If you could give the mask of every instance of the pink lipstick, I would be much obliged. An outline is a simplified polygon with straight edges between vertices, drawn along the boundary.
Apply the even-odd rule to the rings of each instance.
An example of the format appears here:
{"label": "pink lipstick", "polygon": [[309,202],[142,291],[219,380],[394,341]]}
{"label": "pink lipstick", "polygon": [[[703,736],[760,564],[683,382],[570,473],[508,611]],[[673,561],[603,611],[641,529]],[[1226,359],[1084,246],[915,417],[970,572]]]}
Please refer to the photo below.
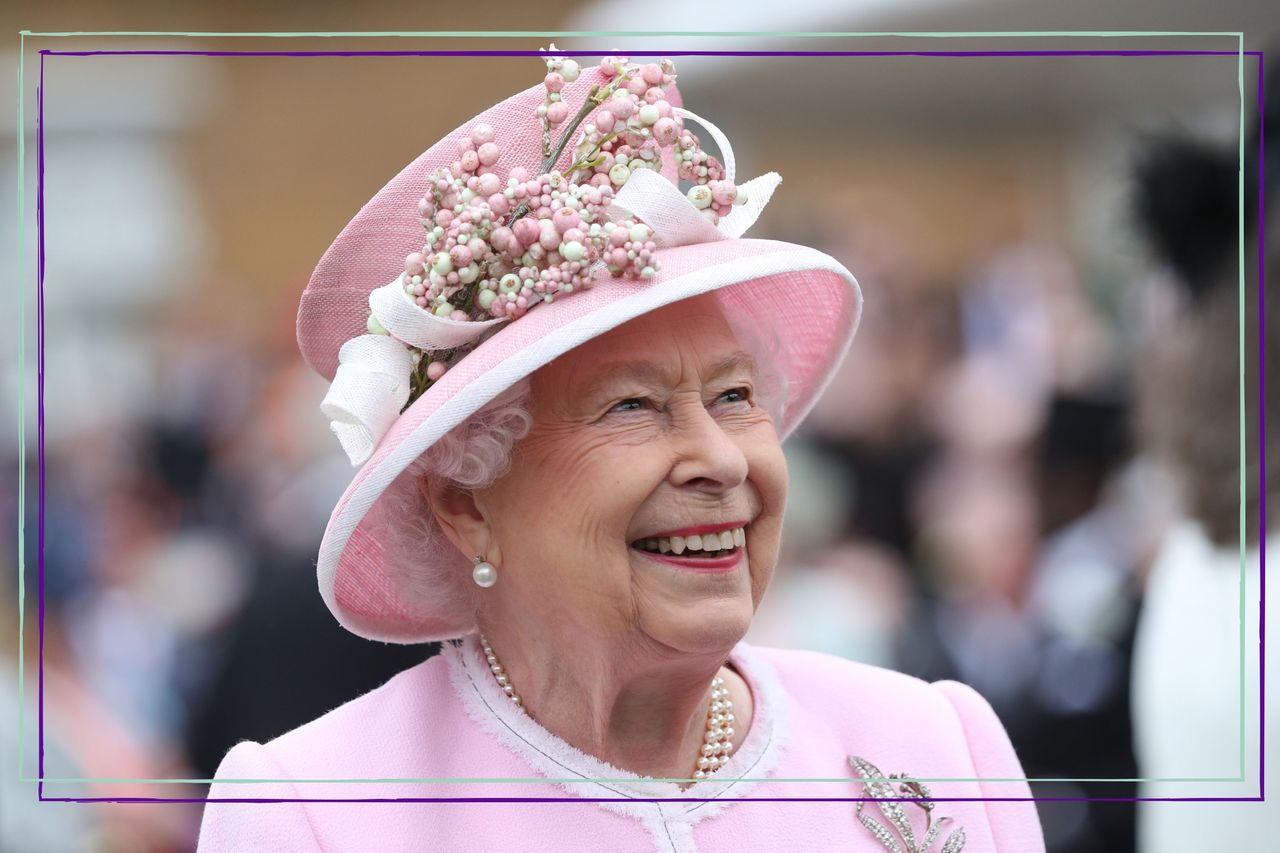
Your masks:
{"label": "pink lipstick", "polygon": [[679,556],[672,554],[663,554],[651,552],[632,547],[631,550],[647,558],[687,571],[702,573],[726,573],[731,572],[738,568],[742,560],[744,549],[736,548],[724,555],[715,557],[701,557]]}

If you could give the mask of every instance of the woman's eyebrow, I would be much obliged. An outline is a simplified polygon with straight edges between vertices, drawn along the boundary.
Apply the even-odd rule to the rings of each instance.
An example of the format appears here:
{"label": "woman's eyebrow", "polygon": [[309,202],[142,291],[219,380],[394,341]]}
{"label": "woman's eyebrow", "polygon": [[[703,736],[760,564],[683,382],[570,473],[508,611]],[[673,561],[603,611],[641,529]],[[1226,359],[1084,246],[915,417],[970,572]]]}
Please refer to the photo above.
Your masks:
{"label": "woman's eyebrow", "polygon": [[661,384],[667,378],[666,371],[651,362],[645,361],[633,362],[606,362],[597,366],[594,378],[588,382],[580,393],[581,398],[589,400],[604,394],[619,385],[630,380],[645,383]]}
{"label": "woman's eyebrow", "polygon": [[744,351],[737,351],[716,362],[708,377],[713,379],[744,370],[754,378],[758,376],[758,364],[756,360],[751,354]]}
{"label": "woman's eyebrow", "polygon": [[[666,370],[648,361],[619,361],[603,363],[597,367],[597,377],[588,383],[580,395],[589,398],[619,383],[631,380],[659,384],[669,380]],[[737,351],[722,358],[712,364],[707,374],[707,379],[712,380],[744,370],[754,378],[757,374],[757,362],[752,355],[744,351]]]}

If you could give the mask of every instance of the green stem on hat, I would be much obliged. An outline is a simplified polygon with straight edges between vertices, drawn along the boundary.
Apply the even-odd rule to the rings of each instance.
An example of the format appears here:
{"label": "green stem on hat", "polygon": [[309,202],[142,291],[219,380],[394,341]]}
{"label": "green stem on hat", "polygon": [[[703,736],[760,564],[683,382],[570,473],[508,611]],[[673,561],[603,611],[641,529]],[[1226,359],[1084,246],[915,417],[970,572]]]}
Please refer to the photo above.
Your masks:
{"label": "green stem on hat", "polygon": [[602,101],[597,99],[600,87],[593,87],[586,100],[566,129],[555,147],[543,162],[539,174],[544,174],[554,167],[572,135],[585,119]]}
{"label": "green stem on hat", "polygon": [[[544,158],[538,174],[543,175],[553,168],[573,134],[590,113],[608,99],[617,90],[618,86],[630,77],[629,72],[619,72],[605,87],[593,86],[581,108],[570,122],[553,150]],[[508,221],[508,227],[527,214],[530,206],[529,201],[523,201],[515,210]],[[575,162],[569,168],[568,175],[582,167],[581,163]]]}
{"label": "green stem on hat", "polygon": [[476,281],[466,287],[463,303],[460,307],[463,311],[470,313],[473,307],[475,299],[479,291],[481,279],[477,277]]}
{"label": "green stem on hat", "polygon": [[572,165],[565,177],[571,177],[576,171],[592,169],[603,162],[603,156],[597,156],[603,146],[617,138],[619,134],[614,131],[600,138],[592,148],[579,160]]}
{"label": "green stem on hat", "polygon": [[427,367],[433,359],[430,352],[422,350],[420,359],[413,369],[410,376],[410,394],[401,412],[402,413],[428,389],[432,383],[427,375]]}

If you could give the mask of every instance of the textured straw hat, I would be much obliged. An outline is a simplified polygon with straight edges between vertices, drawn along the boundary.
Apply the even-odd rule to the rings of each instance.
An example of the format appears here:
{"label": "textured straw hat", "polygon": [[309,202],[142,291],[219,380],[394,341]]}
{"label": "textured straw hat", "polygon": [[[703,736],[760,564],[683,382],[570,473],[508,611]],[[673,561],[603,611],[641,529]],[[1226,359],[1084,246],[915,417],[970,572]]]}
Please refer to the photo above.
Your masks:
{"label": "textured straw hat", "polygon": [[[676,145],[661,150],[662,167],[638,168],[618,187],[611,213],[645,225],[652,234],[656,262],[640,276],[610,275],[596,262],[594,283],[531,305],[517,316],[499,317],[503,292],[491,316],[455,322],[417,301],[402,259],[423,249],[433,224],[419,204],[443,170],[454,168],[469,139],[493,141],[481,158],[504,187],[513,168],[531,172],[546,151],[546,106],[559,100],[574,114],[595,93],[624,77],[621,57],[587,70],[548,54],[549,81],[519,93],[475,116],[410,163],[373,196],[326,250],[303,293],[297,321],[298,344],[308,364],[333,384],[323,407],[358,471],[335,507],[322,541],[317,566],[320,594],[341,624],[356,634],[375,640],[408,644],[457,637],[475,630],[474,614],[458,606],[458,595],[424,595],[386,567],[385,544],[395,489],[407,487],[399,475],[438,439],[507,389],[562,354],[641,315],[677,301],[712,292],[733,321],[757,324],[779,342],[778,364],[785,374],[786,398],[778,434],[784,439],[807,414],[847,352],[861,313],[861,292],[852,274],[829,255],[801,245],[739,236],[758,214],[779,180],[773,173],[740,185],[749,201],[718,218],[677,188]],[[422,351],[457,345],[446,371],[411,399],[409,370],[420,379],[414,344]],[[714,127],[683,109],[673,74],[664,75],[664,114],[702,122],[720,144],[724,179],[732,183],[734,165],[728,143]],[[423,553],[420,560],[457,562],[459,582],[471,582],[466,555]],[[555,167],[569,170],[576,147],[566,145]],[[435,282],[429,256],[426,270],[408,265]],[[642,72],[656,77],[651,63]]]}

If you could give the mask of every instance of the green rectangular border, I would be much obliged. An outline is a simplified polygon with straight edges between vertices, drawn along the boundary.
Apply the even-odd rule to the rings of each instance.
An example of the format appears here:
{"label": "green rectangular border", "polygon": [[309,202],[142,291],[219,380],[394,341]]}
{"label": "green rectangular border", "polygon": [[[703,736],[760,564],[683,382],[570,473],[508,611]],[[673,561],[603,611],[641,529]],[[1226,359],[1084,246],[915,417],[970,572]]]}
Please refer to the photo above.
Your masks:
{"label": "green rectangular border", "polygon": [[[1069,31],[875,32],[755,31],[727,32],[677,31],[462,31],[268,32],[92,31],[37,32],[21,30],[18,62],[17,182],[20,244],[19,256],[18,369],[19,468],[18,523],[18,760],[19,782],[82,783],[209,784],[213,779],[145,779],[102,777],[30,777],[25,775],[25,501],[26,489],[25,394],[27,246],[25,208],[25,42],[27,37],[76,37],[317,38],[424,37],[463,38],[680,37],[857,38],[876,37],[929,38],[1092,37],[1111,38],[1174,37],[1234,37],[1237,41],[1237,80],[1239,96],[1238,243],[1239,296],[1239,407],[1241,464],[1240,523],[1239,776],[1235,777],[1033,778],[917,778],[914,782],[1245,782],[1245,622],[1246,510],[1245,499],[1246,429],[1244,355],[1245,281],[1244,194],[1245,96],[1244,92],[1244,31]],[[298,783],[520,783],[564,783],[635,782],[639,779],[559,779],[537,778],[341,779],[292,779]],[[769,777],[768,781],[799,782],[848,782],[845,778],[798,779]],[[235,779],[218,782],[252,784],[281,780]],[[681,782],[687,778],[643,780]],[[742,781],[766,781],[743,776]]]}

